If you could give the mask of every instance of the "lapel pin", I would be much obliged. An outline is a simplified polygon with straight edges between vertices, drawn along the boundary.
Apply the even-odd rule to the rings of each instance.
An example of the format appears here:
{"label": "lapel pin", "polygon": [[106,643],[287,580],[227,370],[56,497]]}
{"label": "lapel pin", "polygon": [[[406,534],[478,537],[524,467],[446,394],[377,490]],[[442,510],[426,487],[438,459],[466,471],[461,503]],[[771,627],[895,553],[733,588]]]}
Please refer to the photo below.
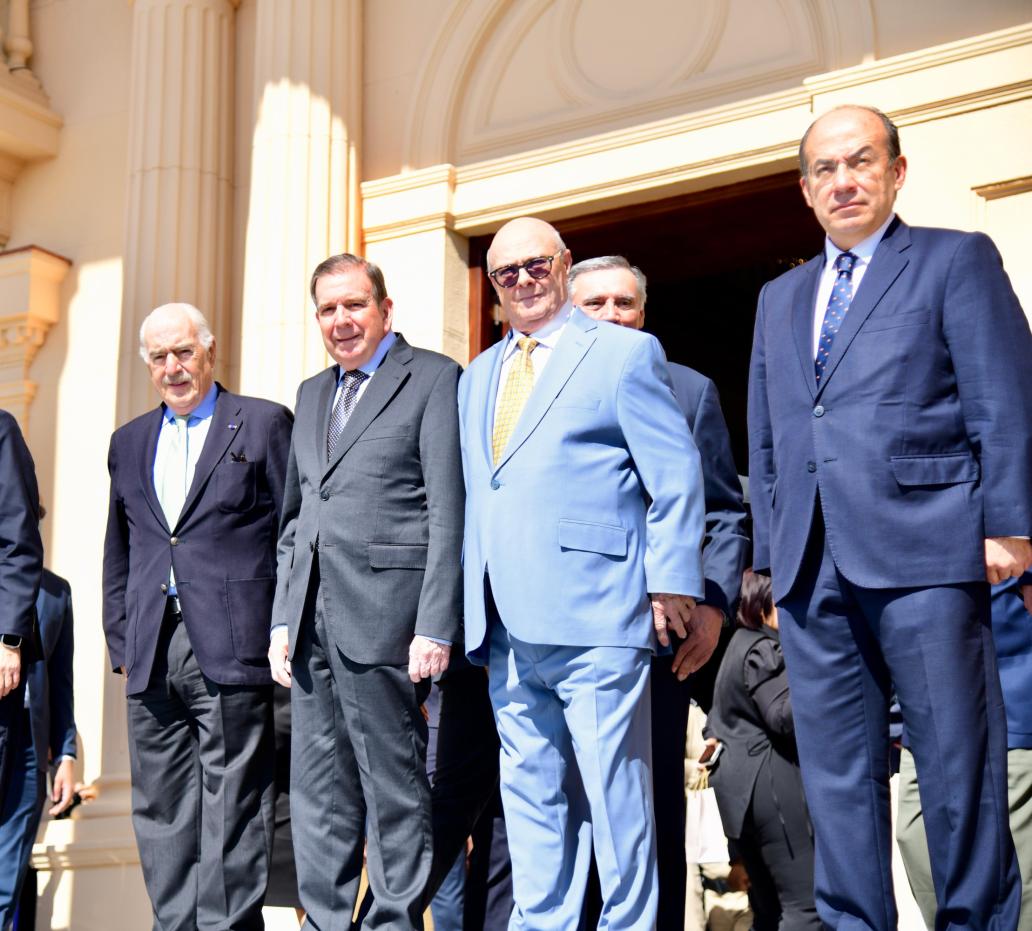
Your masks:
{"label": "lapel pin", "polygon": [[236,430],[237,428],[237,424],[233,423],[229,423],[231,424],[228,424],[228,429],[232,430]]}

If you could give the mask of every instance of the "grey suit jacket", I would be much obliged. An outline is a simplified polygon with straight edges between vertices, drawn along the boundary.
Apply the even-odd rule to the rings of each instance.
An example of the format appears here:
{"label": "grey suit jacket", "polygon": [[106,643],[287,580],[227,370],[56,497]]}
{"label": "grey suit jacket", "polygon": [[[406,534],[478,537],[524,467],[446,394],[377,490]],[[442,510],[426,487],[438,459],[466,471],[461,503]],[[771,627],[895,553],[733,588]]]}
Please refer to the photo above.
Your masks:
{"label": "grey suit jacket", "polygon": [[317,552],[321,596],[330,633],[343,653],[360,664],[407,664],[409,644],[414,634],[455,642],[461,637],[461,553],[463,529],[464,488],[459,447],[456,392],[460,367],[444,355],[410,347],[400,334],[363,393],[338,442],[333,458],[327,463],[326,434],[339,371],[336,365],[303,382],[298,391],[279,538],[277,586],[272,625],[287,624],[292,657]]}

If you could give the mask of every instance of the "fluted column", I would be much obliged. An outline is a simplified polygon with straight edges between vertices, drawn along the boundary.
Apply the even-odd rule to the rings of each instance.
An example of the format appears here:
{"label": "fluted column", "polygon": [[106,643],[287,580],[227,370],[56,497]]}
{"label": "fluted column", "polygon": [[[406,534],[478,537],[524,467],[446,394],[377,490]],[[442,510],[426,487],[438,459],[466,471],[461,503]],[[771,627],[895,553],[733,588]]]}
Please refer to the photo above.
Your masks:
{"label": "fluted column", "polygon": [[152,406],[157,401],[137,351],[139,325],[156,305],[172,300],[192,302],[206,314],[218,340],[227,343],[230,298],[232,185],[234,111],[234,11],[238,0],[134,0],[130,84],[130,145],[118,407],[117,418],[120,423]]}
{"label": "fluted column", "polygon": [[255,60],[255,113],[240,329],[240,391],[275,398],[292,405],[298,381],[325,365],[325,352],[312,319],[307,283],[313,267],[330,253],[360,248],[357,153],[361,122],[362,68],[361,56],[362,0],[257,0]]}

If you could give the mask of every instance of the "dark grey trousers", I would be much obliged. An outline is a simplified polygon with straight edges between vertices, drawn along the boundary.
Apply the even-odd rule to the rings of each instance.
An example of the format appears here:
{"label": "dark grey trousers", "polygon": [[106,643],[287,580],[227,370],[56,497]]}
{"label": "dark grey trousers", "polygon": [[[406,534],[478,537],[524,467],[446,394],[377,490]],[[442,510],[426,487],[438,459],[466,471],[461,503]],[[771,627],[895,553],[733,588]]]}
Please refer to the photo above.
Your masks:
{"label": "dark grey trousers", "polygon": [[423,929],[423,894],[430,872],[432,849],[430,791],[425,771],[427,726],[419,707],[429,690],[429,680],[415,686],[408,678],[407,667],[356,664],[342,654],[326,631],[319,600],[310,593],[292,661],[291,815],[300,897],[314,931],[344,931],[351,928],[361,874],[363,841],[368,838],[367,873],[375,901],[363,924],[366,931]]}
{"label": "dark grey trousers", "polygon": [[221,686],[206,678],[199,668],[183,624],[166,617],[152,677],[145,692],[127,698],[134,826],[146,885],[154,913],[154,931],[249,931],[264,928],[261,910],[266,889],[273,824],[272,686]]}

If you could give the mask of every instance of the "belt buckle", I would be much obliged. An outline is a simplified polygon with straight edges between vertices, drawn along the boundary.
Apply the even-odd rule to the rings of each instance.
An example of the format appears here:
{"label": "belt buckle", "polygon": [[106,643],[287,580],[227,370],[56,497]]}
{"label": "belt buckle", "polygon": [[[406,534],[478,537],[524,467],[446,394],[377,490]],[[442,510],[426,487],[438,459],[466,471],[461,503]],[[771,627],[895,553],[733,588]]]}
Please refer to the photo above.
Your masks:
{"label": "belt buckle", "polygon": [[168,595],[168,609],[171,614],[179,618],[182,618],[181,604],[177,595]]}

